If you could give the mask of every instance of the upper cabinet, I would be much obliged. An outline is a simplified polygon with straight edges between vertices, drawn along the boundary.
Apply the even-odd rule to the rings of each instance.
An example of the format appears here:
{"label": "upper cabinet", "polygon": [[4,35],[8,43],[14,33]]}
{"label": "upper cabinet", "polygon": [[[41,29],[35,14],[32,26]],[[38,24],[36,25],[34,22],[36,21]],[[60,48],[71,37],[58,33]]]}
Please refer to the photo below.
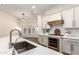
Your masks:
{"label": "upper cabinet", "polygon": [[75,27],[78,28],[79,26],[79,6],[77,7],[75,7],[74,10],[74,15],[75,23]]}
{"label": "upper cabinet", "polygon": [[53,26],[63,24],[63,27],[66,28],[79,28],[79,6],[75,7],[68,9],[62,11],[57,13],[45,16],[43,18],[41,24],[42,22],[42,28],[48,28],[49,27],[48,24],[53,25]]}
{"label": "upper cabinet", "polygon": [[47,21],[49,17],[50,16],[38,15],[38,25],[37,29],[39,33],[45,33],[45,29],[49,29],[50,27],[47,23]]}
{"label": "upper cabinet", "polygon": [[64,26],[62,27],[67,28],[79,28],[79,7],[76,7],[62,11],[62,14],[64,22]]}
{"label": "upper cabinet", "polygon": [[64,26],[62,27],[67,28],[72,28],[73,26],[72,27],[73,19],[73,8],[71,9],[69,9],[62,11],[62,14],[64,22]]}
{"label": "upper cabinet", "polygon": [[43,28],[48,28],[49,27],[47,23],[48,20],[50,16],[44,16],[43,19]]}

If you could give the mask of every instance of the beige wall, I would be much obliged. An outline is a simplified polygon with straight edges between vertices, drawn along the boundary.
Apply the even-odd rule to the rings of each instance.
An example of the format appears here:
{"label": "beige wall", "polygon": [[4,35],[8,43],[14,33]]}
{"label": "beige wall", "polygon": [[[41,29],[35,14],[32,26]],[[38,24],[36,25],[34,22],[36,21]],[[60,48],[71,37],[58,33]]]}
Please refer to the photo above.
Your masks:
{"label": "beige wall", "polygon": [[4,36],[8,36],[10,31],[11,30],[18,27],[18,23],[17,18],[16,18],[5,12],[1,10],[0,11],[0,37]]}

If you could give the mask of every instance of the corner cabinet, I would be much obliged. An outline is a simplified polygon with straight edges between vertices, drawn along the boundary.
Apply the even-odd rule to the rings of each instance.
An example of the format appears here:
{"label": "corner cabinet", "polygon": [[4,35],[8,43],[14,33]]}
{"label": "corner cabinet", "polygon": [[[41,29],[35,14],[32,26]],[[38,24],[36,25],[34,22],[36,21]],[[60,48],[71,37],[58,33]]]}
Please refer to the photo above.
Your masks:
{"label": "corner cabinet", "polygon": [[72,28],[73,26],[72,27],[73,17],[73,8],[72,8],[70,9],[69,9],[62,11],[62,15],[64,22],[64,23],[63,27],[66,28]]}

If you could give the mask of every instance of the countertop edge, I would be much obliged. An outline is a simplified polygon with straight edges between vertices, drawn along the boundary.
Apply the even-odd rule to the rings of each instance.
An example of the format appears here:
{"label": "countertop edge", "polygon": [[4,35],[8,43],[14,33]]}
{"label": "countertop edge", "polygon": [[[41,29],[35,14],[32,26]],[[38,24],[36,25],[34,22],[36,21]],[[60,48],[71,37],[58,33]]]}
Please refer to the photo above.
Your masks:
{"label": "countertop edge", "polygon": [[72,37],[62,36],[50,35],[46,34],[42,34],[40,33],[39,35],[47,36],[48,37],[55,38],[66,39],[79,39],[79,37]]}

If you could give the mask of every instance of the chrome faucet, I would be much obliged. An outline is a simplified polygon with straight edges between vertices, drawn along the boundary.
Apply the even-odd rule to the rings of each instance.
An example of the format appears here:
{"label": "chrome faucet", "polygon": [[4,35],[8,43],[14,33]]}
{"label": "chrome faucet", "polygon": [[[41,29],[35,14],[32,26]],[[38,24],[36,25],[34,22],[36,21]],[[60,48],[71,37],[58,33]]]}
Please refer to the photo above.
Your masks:
{"label": "chrome faucet", "polygon": [[21,32],[17,29],[14,29],[10,31],[10,40],[9,45],[9,49],[12,48],[12,32],[14,31],[18,31],[19,35],[20,38],[22,36]]}

